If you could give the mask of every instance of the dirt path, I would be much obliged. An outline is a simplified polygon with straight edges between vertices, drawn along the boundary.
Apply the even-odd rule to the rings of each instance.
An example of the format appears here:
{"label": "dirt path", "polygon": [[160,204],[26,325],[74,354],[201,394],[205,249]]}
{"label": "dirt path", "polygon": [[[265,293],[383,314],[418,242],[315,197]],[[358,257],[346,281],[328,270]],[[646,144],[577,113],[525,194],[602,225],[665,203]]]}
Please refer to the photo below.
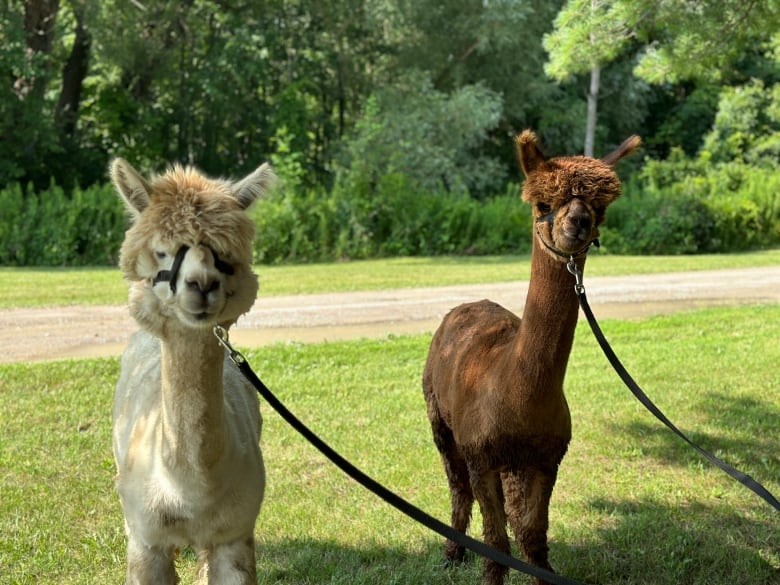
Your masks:
{"label": "dirt path", "polygon": [[[489,298],[521,314],[528,282],[513,282],[490,285],[472,285],[346,293],[259,298],[250,312],[241,319],[230,335],[238,346],[251,347],[282,341],[318,342],[365,337],[432,332],[450,309],[463,302]],[[589,302],[598,318],[635,318],[690,309],[714,306],[771,303],[780,302],[780,267],[757,268],[619,277],[585,278]],[[120,354],[128,337],[136,327],[124,306],[72,306],[66,307],[0,310],[0,363],[109,356]]]}

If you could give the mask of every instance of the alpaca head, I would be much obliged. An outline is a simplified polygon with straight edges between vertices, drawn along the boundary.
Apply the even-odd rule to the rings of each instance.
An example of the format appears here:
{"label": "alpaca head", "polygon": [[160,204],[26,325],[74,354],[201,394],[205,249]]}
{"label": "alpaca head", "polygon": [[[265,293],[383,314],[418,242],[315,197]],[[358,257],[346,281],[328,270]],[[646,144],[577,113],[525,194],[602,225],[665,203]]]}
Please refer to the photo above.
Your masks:
{"label": "alpaca head", "polygon": [[621,193],[620,182],[614,170],[614,165],[637,148],[641,142],[638,136],[631,136],[613,152],[602,159],[581,156],[563,157],[548,159],[543,155],[537,143],[537,136],[527,129],[516,138],[518,159],[526,179],[521,197],[532,205],[535,222],[535,233],[547,253],[559,260],[564,261],[571,257],[584,254],[590,245],[599,235],[599,225],[604,222],[606,209]]}
{"label": "alpaca head", "polygon": [[258,287],[256,277],[251,270],[254,225],[246,213],[247,208],[270,187],[275,177],[269,165],[265,164],[239,182],[207,178],[191,167],[174,166],[161,176],[147,180],[123,159],[115,159],[110,166],[111,179],[131,217],[132,224],[126,233],[120,254],[120,266],[126,279],[131,282],[130,301],[131,312],[141,325],[158,335],[175,324],[195,328],[211,327],[216,324],[230,325],[253,304]]}

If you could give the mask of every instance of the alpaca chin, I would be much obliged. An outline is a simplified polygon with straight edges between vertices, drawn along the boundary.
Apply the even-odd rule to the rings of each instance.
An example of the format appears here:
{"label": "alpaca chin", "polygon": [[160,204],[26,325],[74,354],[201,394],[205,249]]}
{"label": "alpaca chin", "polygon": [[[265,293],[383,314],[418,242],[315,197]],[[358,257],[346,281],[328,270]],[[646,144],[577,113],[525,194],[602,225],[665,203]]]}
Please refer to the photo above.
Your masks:
{"label": "alpaca chin", "polygon": [[591,238],[570,237],[565,235],[555,239],[553,245],[554,248],[565,255],[576,255],[582,251],[590,242]]}
{"label": "alpaca chin", "polygon": [[227,324],[232,325],[239,317],[250,309],[254,300],[254,295],[248,299],[246,294],[242,294],[241,297],[221,295],[219,299],[205,304],[184,299],[175,304],[175,312],[181,324],[197,329],[210,328],[218,324],[223,325]]}
{"label": "alpaca chin", "polygon": [[175,304],[177,315],[182,323],[196,328],[211,327],[222,320],[221,317],[226,308],[227,298],[221,289],[205,295],[198,292],[185,289],[176,295]]}
{"label": "alpaca chin", "polygon": [[589,230],[584,233],[567,233],[564,229],[557,226],[552,230],[546,227],[537,230],[537,236],[544,245],[541,247],[547,255],[556,260],[562,262],[566,262],[570,256],[576,256],[582,252],[594,238],[598,237],[598,233],[594,234]]}
{"label": "alpaca chin", "polygon": [[210,328],[219,323],[225,320],[220,311],[215,311],[212,309],[205,310],[198,312],[191,312],[177,307],[176,313],[181,325],[197,329]]}

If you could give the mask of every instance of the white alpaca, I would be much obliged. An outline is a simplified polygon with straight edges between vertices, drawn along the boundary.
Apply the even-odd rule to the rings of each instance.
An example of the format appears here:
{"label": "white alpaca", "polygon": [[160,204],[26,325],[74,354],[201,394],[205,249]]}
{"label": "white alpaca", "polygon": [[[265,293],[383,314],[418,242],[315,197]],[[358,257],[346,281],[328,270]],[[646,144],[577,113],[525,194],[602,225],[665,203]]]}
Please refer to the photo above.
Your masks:
{"label": "white alpaca", "polygon": [[253,226],[245,211],[270,185],[275,177],[267,163],[239,182],[208,179],[191,168],[173,167],[163,176],[147,181],[125,161],[116,159],[110,167],[111,178],[133,219],[121,249],[120,266],[130,285],[129,310],[142,329],[133,335],[123,357],[113,410],[113,449],[118,471],[116,484],[125,518],[127,537],[127,584],[176,584],[174,560],[179,548],[190,545],[198,552],[198,582],[226,585],[256,585],[254,528],[264,494],[265,474],[259,443],[262,422],[256,392],[226,358],[211,329],[217,324],[227,328],[255,302],[258,281],[251,271]]}

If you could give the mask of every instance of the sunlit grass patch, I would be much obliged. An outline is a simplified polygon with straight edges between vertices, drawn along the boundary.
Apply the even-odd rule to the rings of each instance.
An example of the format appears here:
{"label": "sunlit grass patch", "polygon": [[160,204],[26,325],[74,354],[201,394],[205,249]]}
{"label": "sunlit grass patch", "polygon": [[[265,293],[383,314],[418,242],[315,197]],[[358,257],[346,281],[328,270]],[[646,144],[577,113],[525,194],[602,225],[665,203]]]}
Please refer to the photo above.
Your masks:
{"label": "sunlit grass patch", "polygon": [[[640,407],[610,368],[584,322],[579,324],[566,380],[567,395],[573,418],[574,438],[562,464],[551,507],[551,561],[560,573],[587,583],[654,585],[690,584],[709,585],[777,583],[780,572],[778,515],[748,490],[702,460]],[[118,499],[114,491],[110,433],[113,386],[118,375],[118,360],[111,359],[0,366],[0,479],[0,573],[3,583],[119,583],[123,579],[125,542]],[[659,407],[694,440],[780,494],[780,395],[777,382],[779,306],[703,310],[631,322],[605,321],[602,326],[619,357]],[[477,584],[481,565],[477,559],[453,570],[442,569],[442,541],[349,480],[263,404],[264,426],[262,444],[268,471],[268,492],[256,529],[259,583],[361,584],[394,583]],[[420,382],[429,335],[309,345],[287,344],[244,351],[258,375],[321,438],[373,477],[443,521],[449,519],[449,494],[427,421]],[[191,581],[196,561],[188,552],[180,561],[183,584]],[[508,583],[529,583],[527,578],[513,574]],[[480,518],[476,512],[472,534],[479,536]]]}

